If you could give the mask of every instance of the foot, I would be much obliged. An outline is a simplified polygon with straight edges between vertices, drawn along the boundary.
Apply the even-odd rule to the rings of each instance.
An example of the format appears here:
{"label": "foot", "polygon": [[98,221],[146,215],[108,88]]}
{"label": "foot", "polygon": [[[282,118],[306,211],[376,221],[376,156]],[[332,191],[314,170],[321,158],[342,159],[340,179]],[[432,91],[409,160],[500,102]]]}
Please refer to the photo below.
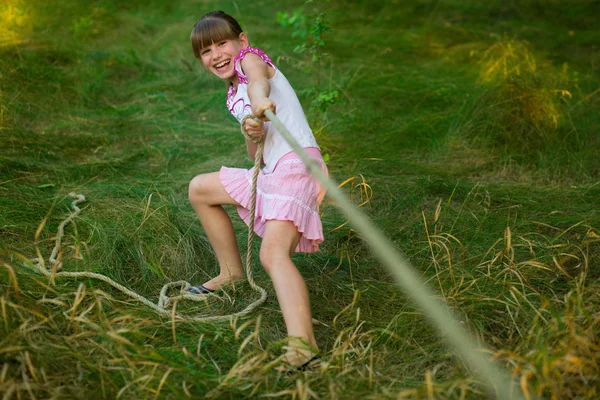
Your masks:
{"label": "foot", "polygon": [[319,350],[315,340],[308,341],[300,337],[289,337],[288,340],[287,350],[283,358],[285,363],[290,370],[303,371],[313,368],[318,364],[319,357],[318,354]]}
{"label": "foot", "polygon": [[297,367],[301,367],[308,363],[313,359],[317,359],[320,357],[316,353],[310,350],[301,349],[289,349],[284,356],[284,359],[287,364]]}
{"label": "foot", "polygon": [[214,292],[214,291],[219,289],[224,286],[229,285],[234,285],[237,283],[245,280],[245,275],[241,274],[229,275],[225,276],[223,275],[219,275],[199,286],[201,286],[210,293]]}
{"label": "foot", "polygon": [[276,370],[280,373],[291,375],[300,372],[312,371],[318,368],[320,364],[321,357],[318,355],[313,353],[307,354],[300,356],[296,353],[292,356],[289,351],[284,357],[284,361]]}

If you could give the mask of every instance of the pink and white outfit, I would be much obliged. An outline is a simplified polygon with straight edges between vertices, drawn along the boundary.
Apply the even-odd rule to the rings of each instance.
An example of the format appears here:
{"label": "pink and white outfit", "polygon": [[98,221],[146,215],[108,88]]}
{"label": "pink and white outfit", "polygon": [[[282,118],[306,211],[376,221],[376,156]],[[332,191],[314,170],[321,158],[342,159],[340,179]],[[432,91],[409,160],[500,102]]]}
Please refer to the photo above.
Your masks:
{"label": "pink and white outfit", "polygon": [[[255,224],[255,232],[262,238],[267,220],[284,220],[293,222],[302,235],[295,252],[311,252],[318,251],[319,245],[323,240],[322,226],[319,214],[319,205],[324,196],[325,192],[321,185],[312,177],[300,158],[291,148],[272,123],[266,121],[264,125],[266,134],[263,157],[265,165],[258,176]],[[327,174],[327,168],[321,156],[320,151],[295,92],[286,78],[275,66],[267,55],[258,48],[245,47],[233,62],[238,79],[237,88],[231,84],[227,94],[227,107],[235,118],[241,123],[244,117],[252,113],[248,92],[248,79],[244,74],[241,67],[241,61],[247,53],[257,54],[267,63],[275,69],[275,74],[269,81],[271,89],[269,98],[277,104],[277,116],[307,153],[320,164],[323,172]],[[222,167],[219,176],[222,184],[230,196],[239,203],[238,212],[241,218],[248,224],[250,219],[251,185],[253,169],[246,169]]]}

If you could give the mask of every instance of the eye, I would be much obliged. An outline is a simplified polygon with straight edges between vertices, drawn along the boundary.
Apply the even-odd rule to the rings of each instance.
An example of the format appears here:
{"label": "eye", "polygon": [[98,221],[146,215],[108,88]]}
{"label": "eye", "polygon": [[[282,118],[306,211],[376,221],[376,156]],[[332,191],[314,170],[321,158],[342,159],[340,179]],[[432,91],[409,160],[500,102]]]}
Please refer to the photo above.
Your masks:
{"label": "eye", "polygon": [[221,47],[222,47],[228,42],[226,41],[222,41],[217,44]]}
{"label": "eye", "polygon": [[207,55],[210,51],[209,49],[204,49],[203,51],[202,49],[200,54],[203,56],[203,55]]}

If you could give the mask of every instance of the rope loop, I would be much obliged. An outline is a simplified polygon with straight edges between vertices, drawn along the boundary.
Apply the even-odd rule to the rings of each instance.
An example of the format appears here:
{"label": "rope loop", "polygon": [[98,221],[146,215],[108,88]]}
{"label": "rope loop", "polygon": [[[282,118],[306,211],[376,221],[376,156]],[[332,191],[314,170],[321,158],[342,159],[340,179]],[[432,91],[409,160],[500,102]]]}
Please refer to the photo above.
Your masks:
{"label": "rope loop", "polygon": [[[70,192],[69,196],[76,199],[70,204],[73,210],[70,214],[59,226],[54,248],[49,259],[49,265],[37,258],[24,263],[24,266],[46,276],[52,280],[57,276],[75,278],[91,278],[100,280],[112,286],[134,299],[139,301],[162,315],[195,322],[215,322],[228,321],[234,318],[245,316],[251,313],[254,309],[263,304],[267,297],[267,292],[254,281],[252,271],[252,262],[257,179],[259,174],[264,146],[264,136],[252,137],[242,128],[242,131],[247,138],[258,145],[256,150],[254,171],[252,185],[251,214],[251,221],[249,225],[248,246],[245,269],[248,282],[252,288],[260,294],[259,298],[248,306],[242,311],[226,315],[211,316],[185,315],[173,312],[169,307],[175,307],[180,300],[203,301],[209,296],[202,294],[192,294],[187,291],[193,286],[185,281],[170,282],[164,285],[160,292],[157,304],[151,301],[104,275],[90,272],[70,272],[62,271],[62,262],[56,258],[60,251],[65,226],[74,219],[81,211],[78,205],[86,201],[85,195]],[[169,291],[179,288],[178,295],[168,296]],[[257,118],[249,114],[246,118]],[[210,297],[220,297],[212,293]]]}
{"label": "rope loop", "polygon": [[[201,294],[192,294],[187,291],[192,287],[187,281],[170,282],[164,285],[160,292],[158,302],[153,302],[106,276],[98,273],[86,272],[74,272],[62,271],[62,263],[57,257],[61,249],[65,226],[74,220],[81,211],[78,205],[86,201],[85,195],[72,192],[68,195],[76,200],[71,203],[72,211],[66,219],[62,221],[58,228],[55,244],[47,264],[42,260],[36,258],[24,263],[24,266],[46,276],[52,280],[57,276],[71,278],[93,278],[104,282],[110,285],[136,300],[155,310],[159,314],[175,318],[196,322],[213,322],[228,321],[234,318],[241,317],[249,314],[266,300],[267,292],[254,281],[252,270],[252,264],[256,202],[257,182],[261,164],[264,147],[264,136],[250,136],[244,128],[244,122],[249,118],[260,121],[257,117],[251,114],[244,117],[242,121],[242,132],[249,141],[257,144],[252,182],[252,194],[250,210],[251,219],[248,228],[248,246],[245,266],[247,279],[252,289],[259,293],[260,297],[241,311],[227,315],[212,316],[192,315],[182,315],[169,308],[175,307],[180,300],[203,301],[207,299],[207,295]],[[178,294],[169,297],[169,292],[178,289]],[[220,297],[211,293],[211,297]]]}

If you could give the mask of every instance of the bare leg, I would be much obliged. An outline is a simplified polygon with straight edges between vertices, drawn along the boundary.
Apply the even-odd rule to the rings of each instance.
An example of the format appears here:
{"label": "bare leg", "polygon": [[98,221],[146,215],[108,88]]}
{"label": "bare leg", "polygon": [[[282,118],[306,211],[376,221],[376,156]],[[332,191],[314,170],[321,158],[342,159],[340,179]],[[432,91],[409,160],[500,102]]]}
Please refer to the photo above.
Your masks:
{"label": "bare leg", "polygon": [[214,290],[225,284],[245,277],[232,222],[222,206],[226,204],[239,205],[226,191],[220,182],[219,172],[197,175],[189,184],[189,199],[199,218],[216,255],[220,269],[219,275],[203,284],[206,288]]}
{"label": "bare leg", "polygon": [[[261,262],[272,280],[283,315],[288,334],[290,338],[289,347],[286,357],[289,362],[296,365],[301,365],[311,357],[318,348],[314,334],[308,292],[304,280],[292,260],[291,256],[300,238],[300,234],[292,222],[272,220],[266,223],[264,235],[260,251]],[[309,344],[309,348],[303,343]]]}

